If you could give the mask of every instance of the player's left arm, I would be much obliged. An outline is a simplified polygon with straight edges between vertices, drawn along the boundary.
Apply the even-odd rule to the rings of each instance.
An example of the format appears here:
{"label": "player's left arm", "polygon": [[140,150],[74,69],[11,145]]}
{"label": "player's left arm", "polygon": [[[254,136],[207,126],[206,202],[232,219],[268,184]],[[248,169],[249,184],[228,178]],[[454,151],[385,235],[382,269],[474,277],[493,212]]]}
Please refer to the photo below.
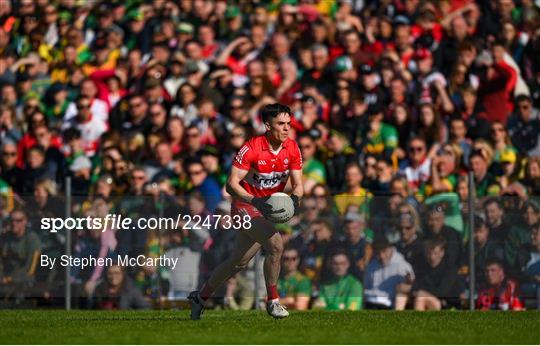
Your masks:
{"label": "player's left arm", "polygon": [[295,214],[299,213],[300,202],[304,194],[304,191],[302,177],[302,170],[291,170],[291,184],[292,190],[291,197],[293,200],[295,208]]}
{"label": "player's left arm", "polygon": [[299,213],[300,202],[304,194],[303,177],[303,162],[301,153],[299,148],[296,142],[293,143],[295,148],[291,156],[291,163],[290,167],[291,173],[290,178],[292,190],[291,197],[293,201],[295,209],[295,216]]}

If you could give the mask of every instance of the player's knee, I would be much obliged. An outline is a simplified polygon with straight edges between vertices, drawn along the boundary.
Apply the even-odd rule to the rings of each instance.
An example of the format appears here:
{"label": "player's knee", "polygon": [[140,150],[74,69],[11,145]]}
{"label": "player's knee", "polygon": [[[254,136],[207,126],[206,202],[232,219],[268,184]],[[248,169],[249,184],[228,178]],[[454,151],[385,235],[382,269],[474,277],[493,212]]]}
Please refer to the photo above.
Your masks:
{"label": "player's knee", "polygon": [[283,252],[284,248],[282,239],[280,238],[273,238],[269,243],[267,249],[266,249],[270,254],[280,256]]}

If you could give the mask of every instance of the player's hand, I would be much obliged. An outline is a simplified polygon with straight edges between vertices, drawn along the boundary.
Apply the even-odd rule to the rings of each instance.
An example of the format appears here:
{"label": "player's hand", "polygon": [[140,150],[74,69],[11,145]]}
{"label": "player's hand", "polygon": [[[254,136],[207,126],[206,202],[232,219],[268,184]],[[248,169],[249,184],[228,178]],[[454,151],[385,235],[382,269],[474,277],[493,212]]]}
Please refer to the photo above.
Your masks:
{"label": "player's hand", "polygon": [[298,215],[300,211],[300,199],[297,195],[291,194],[291,198],[293,202],[294,208],[294,215]]}
{"label": "player's hand", "polygon": [[260,211],[263,216],[267,217],[272,214],[275,213],[279,213],[284,212],[284,209],[274,210],[273,209],[271,205],[267,203],[267,201],[269,197],[267,196],[265,197],[254,197],[252,200],[252,205]]}

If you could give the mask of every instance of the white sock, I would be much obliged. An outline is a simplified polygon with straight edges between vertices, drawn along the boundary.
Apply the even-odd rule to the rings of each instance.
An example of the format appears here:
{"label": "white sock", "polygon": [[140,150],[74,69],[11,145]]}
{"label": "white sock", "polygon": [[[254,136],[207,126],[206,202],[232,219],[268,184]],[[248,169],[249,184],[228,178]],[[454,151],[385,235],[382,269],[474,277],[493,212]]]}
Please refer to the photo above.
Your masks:
{"label": "white sock", "polygon": [[273,304],[279,303],[279,299],[274,299],[270,300],[270,303]]}

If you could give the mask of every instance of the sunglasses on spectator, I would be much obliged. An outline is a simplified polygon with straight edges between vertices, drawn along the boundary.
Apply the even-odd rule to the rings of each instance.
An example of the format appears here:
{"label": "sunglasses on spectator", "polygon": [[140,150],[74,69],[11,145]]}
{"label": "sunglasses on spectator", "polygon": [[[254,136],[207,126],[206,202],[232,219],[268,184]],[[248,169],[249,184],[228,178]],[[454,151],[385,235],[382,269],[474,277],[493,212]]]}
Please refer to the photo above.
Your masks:
{"label": "sunglasses on spectator", "polygon": [[79,109],[86,109],[90,108],[90,105],[88,104],[78,104],[77,107]]}
{"label": "sunglasses on spectator", "polygon": [[4,152],[3,151],[2,155],[8,157],[15,157],[17,155],[16,152],[6,152],[8,151]]}

